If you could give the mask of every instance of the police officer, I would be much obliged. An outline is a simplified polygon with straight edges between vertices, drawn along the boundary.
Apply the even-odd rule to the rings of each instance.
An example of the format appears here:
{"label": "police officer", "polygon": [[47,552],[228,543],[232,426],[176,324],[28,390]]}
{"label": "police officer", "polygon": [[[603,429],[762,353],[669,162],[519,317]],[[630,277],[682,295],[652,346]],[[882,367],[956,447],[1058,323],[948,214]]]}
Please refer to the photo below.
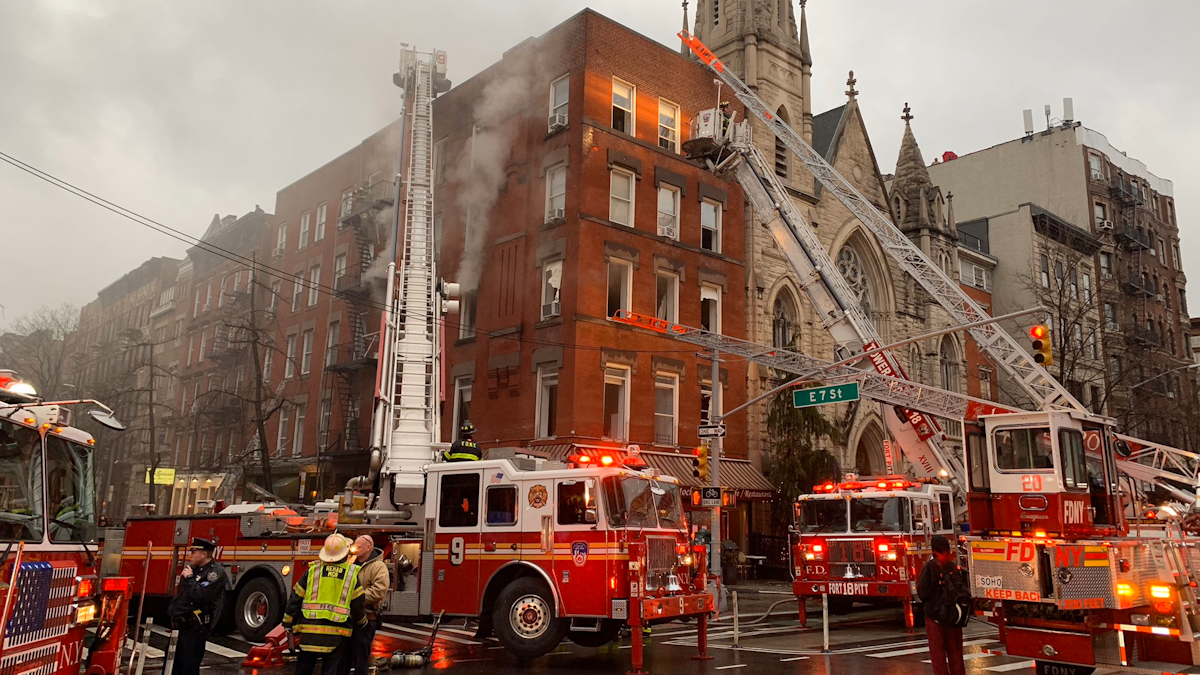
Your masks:
{"label": "police officer", "polygon": [[182,571],[177,594],[167,609],[173,625],[179,632],[173,668],[174,675],[199,675],[201,662],[206,649],[207,638],[220,617],[225,592],[228,586],[228,578],[222,566],[214,560],[215,543],[206,539],[194,538],[191,545],[190,562]]}
{"label": "police officer", "polygon": [[476,429],[471,421],[467,420],[460,427],[460,438],[454,442],[449,450],[442,453],[442,459],[447,462],[478,461],[482,458],[478,445],[472,440]]}

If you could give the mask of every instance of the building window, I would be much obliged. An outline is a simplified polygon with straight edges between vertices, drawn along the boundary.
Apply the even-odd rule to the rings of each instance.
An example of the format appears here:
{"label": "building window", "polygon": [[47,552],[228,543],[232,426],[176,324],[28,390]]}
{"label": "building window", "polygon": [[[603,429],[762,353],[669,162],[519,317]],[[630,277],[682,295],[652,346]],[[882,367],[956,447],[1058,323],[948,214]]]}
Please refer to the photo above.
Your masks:
{"label": "building window", "polygon": [[1098,352],[1097,331],[1094,325],[1089,324],[1087,328],[1086,342],[1090,358],[1094,359],[1098,359]]}
{"label": "building window", "polygon": [[270,297],[268,303],[269,312],[273,314],[277,311],[280,297],[282,293],[282,280],[276,280],[271,283],[270,288]]}
{"label": "building window", "polygon": [[948,337],[944,337],[941,342],[940,353],[941,387],[949,391],[959,391],[959,369],[960,365],[956,347],[953,341]]}
{"label": "building window", "polygon": [[678,324],[678,297],[679,279],[677,275],[667,272],[659,272],[656,276],[656,318]]}
{"label": "building window", "polygon": [[434,149],[433,160],[434,182],[435,186],[440,186],[445,183],[446,145],[448,140],[444,139],[435,144]]}
{"label": "building window", "polygon": [[700,425],[706,425],[711,423],[712,403],[712,389],[710,381],[700,381]]}
{"label": "building window", "polygon": [[337,290],[343,290],[346,284],[345,279],[347,271],[347,254],[342,253],[335,257],[334,282],[334,288]]}
{"label": "building window", "polygon": [[306,413],[306,404],[299,404],[294,407],[296,411],[294,432],[292,442],[292,456],[299,456],[302,454],[304,433],[304,425]]}
{"label": "building window", "polygon": [[541,316],[543,320],[561,315],[561,298],[560,294],[561,288],[563,264],[562,260],[544,263],[542,278]]}
{"label": "building window", "polygon": [[676,445],[678,400],[678,377],[674,375],[658,374],[655,379],[654,440],[655,445]]}
{"label": "building window", "polygon": [[701,328],[712,333],[721,333],[721,288],[706,284],[701,286]]}
{"label": "building window", "polygon": [[538,438],[550,438],[556,435],[557,402],[558,386],[558,370],[556,366],[542,365],[537,368],[538,385],[536,407],[536,426]]}
{"label": "building window", "polygon": [[1078,269],[1072,268],[1069,272],[1069,279],[1070,291],[1072,298],[1079,300]]}
{"label": "building window", "polygon": [[298,312],[302,306],[304,285],[303,278],[303,274],[296,274],[293,278],[294,285],[293,289],[292,308],[291,308],[293,312]]}
{"label": "building window", "polygon": [[778,348],[790,348],[798,335],[799,324],[797,307],[792,293],[787,289],[782,289],[774,300],[772,327],[772,346]]}
{"label": "building window", "polygon": [[1177,289],[1179,302],[1178,310],[1181,315],[1187,315],[1187,309],[1185,289],[1181,289]]}
{"label": "building window", "polygon": [[463,423],[470,419],[472,394],[472,378],[469,376],[462,376],[454,379],[454,396],[453,421],[454,437],[457,438],[458,430]]}
{"label": "building window", "polygon": [[1093,413],[1098,414],[1102,414],[1102,407],[1101,390],[1099,386],[1095,385],[1089,385],[1090,393],[1090,406]]}
{"label": "building window", "polygon": [[1094,215],[1098,225],[1108,220],[1106,204],[1097,202],[1094,205]]}
{"label": "building window", "polygon": [[1064,267],[1062,261],[1055,261],[1055,277],[1057,289],[1062,290],[1064,286]]}
{"label": "building window", "polygon": [[206,345],[207,343],[206,338],[207,334],[206,330],[201,332],[200,337],[199,350],[197,363],[203,363],[205,359]]}
{"label": "building window", "polygon": [[636,94],[634,86],[614,78],[612,84],[612,125],[615,131],[631,135],[635,135],[634,124],[635,98]]}
{"label": "building window", "polygon": [[1116,356],[1109,356],[1109,373],[1113,383],[1120,378],[1122,372],[1120,358]]}
{"label": "building window", "polygon": [[634,203],[634,174],[618,169],[613,169],[610,173],[610,206],[609,219],[616,223],[633,227]]}
{"label": "building window", "polygon": [[317,206],[316,215],[316,226],[314,234],[314,242],[323,240],[325,233],[327,214],[327,203],[322,203]]}
{"label": "building window", "polygon": [[721,252],[721,230],[722,212],[720,204],[703,199],[701,203],[701,218],[702,234],[701,247],[706,250],[717,253]]}
{"label": "building window", "polygon": [[1112,258],[1110,253],[1106,252],[1101,252],[1099,255],[1100,269],[1102,279],[1108,279],[1112,277]]}
{"label": "building window", "polygon": [[619,310],[623,309],[627,310],[631,309],[632,265],[626,261],[610,259],[608,266],[607,314],[610,318]]}
{"label": "building window", "polygon": [[1167,262],[1166,257],[1165,244],[1164,240],[1160,237],[1157,241],[1157,253],[1162,265],[1166,266]]}
{"label": "building window", "polygon": [[333,321],[328,324],[325,352],[324,366],[328,366],[335,362],[336,358],[337,348],[340,338],[340,321]]}
{"label": "building window", "polygon": [[208,312],[211,308],[211,303],[213,286],[212,281],[207,282],[206,295],[203,308],[203,312]]}
{"label": "building window", "polygon": [[672,103],[660,99],[659,104],[658,143],[660,147],[672,152],[678,152],[679,107]]}
{"label": "building window", "polygon": [[1170,352],[1173,356],[1177,354],[1177,345],[1175,341],[1175,338],[1173,329],[1168,330],[1167,338],[1170,345]]}
{"label": "building window", "polygon": [[[788,179],[788,153],[787,148],[782,139],[776,136],[774,140],[774,168],[776,175],[784,179]],[[777,111],[777,118],[785,124],[789,123],[787,109],[781,106]]]}
{"label": "building window", "polygon": [[319,296],[320,272],[320,265],[311,267],[310,272],[310,284],[308,302],[309,307],[316,306]]}
{"label": "building window", "polygon": [[551,83],[550,91],[549,114],[552,119],[560,115],[562,116],[561,121],[565,125],[568,114],[569,100],[569,75],[565,75]]}
{"label": "building window", "polygon": [[277,236],[277,255],[282,255],[282,252],[286,249],[287,233],[287,224],[281,224],[278,229]]}
{"label": "building window", "polygon": [[195,336],[189,336],[189,341],[187,361],[187,365],[190,366],[193,364],[194,351],[195,347]]}
{"label": "building window", "polygon": [[1103,180],[1104,176],[1102,159],[1098,155],[1089,153],[1089,165],[1091,178],[1094,180]]}
{"label": "building window", "polygon": [[280,409],[280,413],[276,447],[274,454],[280,453],[287,446],[290,423],[290,415],[289,406],[285,404]]}
{"label": "building window", "polygon": [[1172,298],[1171,300],[1170,286],[1164,281],[1162,288],[1162,297],[1166,309],[1169,310],[1171,306]]}
{"label": "building window", "polygon": [[980,397],[987,400],[992,400],[991,389],[991,377],[992,373],[991,369],[985,366],[979,366]]}
{"label": "building window", "polygon": [[[270,380],[274,354],[274,349],[268,347],[263,355],[262,370],[261,376],[264,383],[269,383]],[[253,348],[257,349],[257,347],[251,342]]]}
{"label": "building window", "polygon": [[1040,257],[1040,279],[1042,287],[1049,288],[1049,263],[1048,258],[1044,253]]}
{"label": "building window", "polygon": [[223,307],[223,301],[226,294],[228,283],[229,277],[222,277],[220,284],[220,289],[218,295],[218,308]]}
{"label": "building window", "polygon": [[314,331],[310,329],[303,332],[301,367],[301,374],[308,374],[311,370],[312,354],[314,343]]}
{"label": "building window", "polygon": [[1172,253],[1173,269],[1177,271],[1180,270],[1180,250],[1178,244],[1172,244]]}
{"label": "building window", "polygon": [[293,334],[288,336],[286,341],[287,349],[287,357],[285,365],[285,379],[289,379],[295,375],[297,336]]}
{"label": "building window", "polygon": [[475,333],[476,313],[476,305],[477,291],[470,291],[462,295],[460,303],[460,312],[459,339],[464,339],[473,337]]}
{"label": "building window", "polygon": [[1082,353],[1084,348],[1083,334],[1081,324],[1076,323],[1072,326],[1073,346],[1077,351],[1078,353]]}
{"label": "building window", "polygon": [[546,175],[546,192],[547,196],[546,203],[546,222],[563,218],[565,214],[566,170],[566,165],[557,165],[549,170]]}
{"label": "building window", "polygon": [[604,437],[619,440],[624,440],[628,439],[629,369],[614,367],[606,367],[605,372],[603,432]]}
{"label": "building window", "polygon": [[719,25],[720,17],[720,0],[713,0],[713,25],[714,27]]}
{"label": "building window", "polygon": [[435,261],[440,262],[440,254],[442,241],[443,225],[443,218],[442,214],[436,214],[433,220],[434,234],[434,251]]}
{"label": "building window", "polygon": [[308,245],[309,233],[310,233],[311,213],[306,211],[302,215],[300,221],[300,231],[298,249],[303,249]]}
{"label": "building window", "polygon": [[664,185],[658,189],[658,208],[657,222],[658,234],[675,240],[679,240],[678,214],[680,193],[678,189]]}
{"label": "building window", "polygon": [[1090,273],[1084,271],[1083,276],[1083,282],[1084,302],[1092,300],[1092,286]]}

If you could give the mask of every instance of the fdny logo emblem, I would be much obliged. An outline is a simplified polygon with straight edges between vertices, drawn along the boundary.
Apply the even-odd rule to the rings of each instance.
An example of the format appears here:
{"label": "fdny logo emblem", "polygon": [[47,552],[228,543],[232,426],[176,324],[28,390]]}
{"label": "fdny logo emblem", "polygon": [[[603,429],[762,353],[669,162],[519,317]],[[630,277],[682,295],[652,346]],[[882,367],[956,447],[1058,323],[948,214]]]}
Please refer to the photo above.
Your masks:
{"label": "fdny logo emblem", "polygon": [[545,486],[539,484],[531,487],[528,494],[528,500],[531,507],[536,509],[540,509],[548,503],[548,493]]}
{"label": "fdny logo emblem", "polygon": [[572,557],[575,565],[581,567],[586,563],[589,550],[588,542],[578,541],[572,543]]}

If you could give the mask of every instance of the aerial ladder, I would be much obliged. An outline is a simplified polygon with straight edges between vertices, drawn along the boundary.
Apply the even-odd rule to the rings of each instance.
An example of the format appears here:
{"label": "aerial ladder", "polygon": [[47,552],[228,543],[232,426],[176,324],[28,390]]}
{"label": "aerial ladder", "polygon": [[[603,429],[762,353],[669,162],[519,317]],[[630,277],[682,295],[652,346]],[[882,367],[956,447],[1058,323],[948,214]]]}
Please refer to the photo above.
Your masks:
{"label": "aerial ladder", "polygon": [[[896,227],[891,220],[865,198],[793,129],[771,112],[767,105],[696,37],[682,30],[678,37],[707,65],[746,107],[747,113],[759,119],[800,161],[811,174],[872,233],[885,252],[920,285],[959,325],[965,325],[979,347],[1021,387],[1036,409],[1068,411],[1080,419],[1099,419],[1047,372],[997,323],[983,323],[990,316]],[[877,333],[820,242],[749,138],[748,125],[722,127],[718,119],[714,125],[734,154],[718,158],[711,168],[732,170],[769,231],[801,279],[806,292],[841,351],[851,355],[879,347]],[[932,395],[929,387],[909,383],[890,353],[878,351],[869,357],[879,374],[855,376],[865,381],[862,395],[900,407],[908,429],[889,420],[889,427],[915,470],[929,474],[930,459],[965,487],[963,460],[940,449],[929,429],[921,427],[921,410],[962,408],[963,416],[931,412],[944,417],[977,420],[979,414],[1002,412],[1002,406],[947,393]],[[1155,484],[1186,503],[1196,503],[1196,495],[1179,489],[1170,483],[1182,483],[1194,491],[1200,488],[1200,455],[1121,434],[1114,434],[1122,473],[1134,479]],[[752,360],[793,361],[808,359],[807,368],[817,367],[810,357],[771,350],[755,345],[742,351],[759,350],[759,355],[741,354]],[[694,344],[717,337],[687,330],[671,333]],[[929,405],[930,400],[957,401],[952,405]]]}

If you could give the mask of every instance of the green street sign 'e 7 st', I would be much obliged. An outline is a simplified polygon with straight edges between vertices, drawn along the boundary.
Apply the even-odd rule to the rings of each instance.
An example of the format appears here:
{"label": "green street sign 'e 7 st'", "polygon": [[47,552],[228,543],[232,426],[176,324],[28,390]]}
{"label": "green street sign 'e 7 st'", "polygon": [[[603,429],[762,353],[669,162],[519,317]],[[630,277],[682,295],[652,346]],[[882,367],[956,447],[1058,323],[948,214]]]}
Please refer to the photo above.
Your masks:
{"label": "green street sign 'e 7 st'", "polygon": [[793,390],[793,404],[795,408],[801,408],[833,403],[854,401],[860,399],[859,383],[854,382],[844,384]]}

